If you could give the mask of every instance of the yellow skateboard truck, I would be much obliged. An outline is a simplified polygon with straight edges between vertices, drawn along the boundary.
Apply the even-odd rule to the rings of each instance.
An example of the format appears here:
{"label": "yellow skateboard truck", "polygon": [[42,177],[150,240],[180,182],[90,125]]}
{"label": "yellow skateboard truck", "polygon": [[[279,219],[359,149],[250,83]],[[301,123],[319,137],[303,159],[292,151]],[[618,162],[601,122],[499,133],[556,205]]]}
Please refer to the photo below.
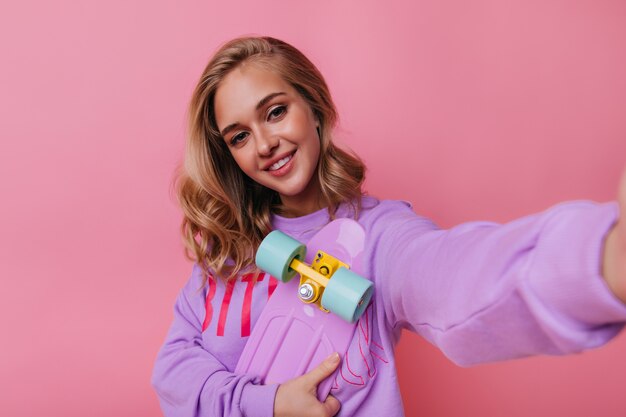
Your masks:
{"label": "yellow skateboard truck", "polygon": [[[330,311],[352,323],[356,321],[363,313],[371,298],[373,290],[373,283],[365,278],[350,270],[349,264],[345,263],[323,251],[319,250],[314,257],[309,257],[311,265],[306,264],[306,245],[275,229],[265,237],[256,252],[255,261],[259,268],[285,283],[289,282],[296,274],[300,274],[300,283],[298,287],[298,298],[303,302],[318,305],[321,310],[326,312]],[[340,229],[334,229],[333,233],[326,236],[328,251],[337,246],[341,247],[335,235]],[[330,222],[336,226],[344,223]],[[350,255],[346,254],[347,259],[351,259]]]}
{"label": "yellow skateboard truck", "polygon": [[306,303],[315,303],[323,311],[330,312],[321,305],[321,297],[332,275],[341,267],[349,269],[349,265],[342,262],[336,258],[320,250],[317,253],[311,266],[297,259],[293,259],[289,266],[292,269],[296,271],[300,274],[300,283],[298,293],[299,298]]}

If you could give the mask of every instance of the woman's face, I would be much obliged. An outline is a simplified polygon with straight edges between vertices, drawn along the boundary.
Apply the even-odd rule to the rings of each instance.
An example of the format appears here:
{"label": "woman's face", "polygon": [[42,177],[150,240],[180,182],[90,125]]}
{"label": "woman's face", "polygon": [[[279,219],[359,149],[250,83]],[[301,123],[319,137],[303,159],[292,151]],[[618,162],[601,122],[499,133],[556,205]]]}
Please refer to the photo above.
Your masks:
{"label": "woman's face", "polygon": [[236,162],[245,174],[258,183],[278,192],[286,211],[292,215],[303,215],[319,209],[319,184],[315,175],[320,152],[320,144],[317,128],[319,124],[310,107],[296,90],[275,73],[258,65],[252,63],[241,65],[234,69],[223,79],[215,94],[214,103],[215,116],[218,128]]}

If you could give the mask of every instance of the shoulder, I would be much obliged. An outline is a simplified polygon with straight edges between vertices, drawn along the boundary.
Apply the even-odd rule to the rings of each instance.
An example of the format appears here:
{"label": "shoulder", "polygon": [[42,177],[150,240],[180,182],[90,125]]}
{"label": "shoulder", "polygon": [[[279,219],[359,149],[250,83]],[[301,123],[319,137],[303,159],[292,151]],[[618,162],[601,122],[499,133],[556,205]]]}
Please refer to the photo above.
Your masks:
{"label": "shoulder", "polygon": [[205,301],[209,288],[214,286],[220,283],[211,275],[205,278],[205,275],[200,266],[194,262],[190,275],[179,294],[178,303],[187,304],[195,312],[201,315],[204,310]]}
{"label": "shoulder", "polygon": [[359,222],[362,226],[371,231],[388,232],[405,227],[409,227],[413,229],[433,230],[438,228],[433,221],[424,216],[416,214],[410,202],[399,200],[380,200],[368,196],[363,198],[361,214],[359,218]]}
{"label": "shoulder", "polygon": [[196,293],[203,290],[207,285],[207,281],[201,267],[196,263],[194,263],[189,277],[184,287],[183,288],[183,292],[189,294]]}

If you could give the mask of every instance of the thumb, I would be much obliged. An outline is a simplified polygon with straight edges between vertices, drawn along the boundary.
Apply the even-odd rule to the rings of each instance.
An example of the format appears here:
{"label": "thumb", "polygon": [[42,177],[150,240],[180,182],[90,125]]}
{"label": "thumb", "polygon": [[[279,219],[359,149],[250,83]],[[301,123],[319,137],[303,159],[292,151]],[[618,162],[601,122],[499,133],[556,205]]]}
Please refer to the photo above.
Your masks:
{"label": "thumb", "polygon": [[338,412],[341,406],[339,401],[334,397],[330,395],[329,395],[323,404],[326,409],[329,413],[330,416],[335,416]]}
{"label": "thumb", "polygon": [[339,355],[335,352],[325,359],[322,363],[312,370],[303,376],[308,382],[316,386],[333,373],[336,369],[340,361]]}

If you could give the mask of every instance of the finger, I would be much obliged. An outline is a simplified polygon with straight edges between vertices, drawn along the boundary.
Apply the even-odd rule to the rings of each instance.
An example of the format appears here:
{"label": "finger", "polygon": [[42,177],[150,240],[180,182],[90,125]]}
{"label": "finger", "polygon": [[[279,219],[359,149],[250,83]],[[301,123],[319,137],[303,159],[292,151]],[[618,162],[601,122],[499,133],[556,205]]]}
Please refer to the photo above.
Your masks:
{"label": "finger", "polygon": [[319,365],[315,368],[302,377],[308,382],[316,386],[325,379],[333,373],[336,369],[340,361],[338,353],[333,353],[327,358]]}
{"label": "finger", "polygon": [[323,404],[330,416],[332,416],[336,415],[341,407],[341,405],[339,401],[334,397],[330,395],[329,395]]}

